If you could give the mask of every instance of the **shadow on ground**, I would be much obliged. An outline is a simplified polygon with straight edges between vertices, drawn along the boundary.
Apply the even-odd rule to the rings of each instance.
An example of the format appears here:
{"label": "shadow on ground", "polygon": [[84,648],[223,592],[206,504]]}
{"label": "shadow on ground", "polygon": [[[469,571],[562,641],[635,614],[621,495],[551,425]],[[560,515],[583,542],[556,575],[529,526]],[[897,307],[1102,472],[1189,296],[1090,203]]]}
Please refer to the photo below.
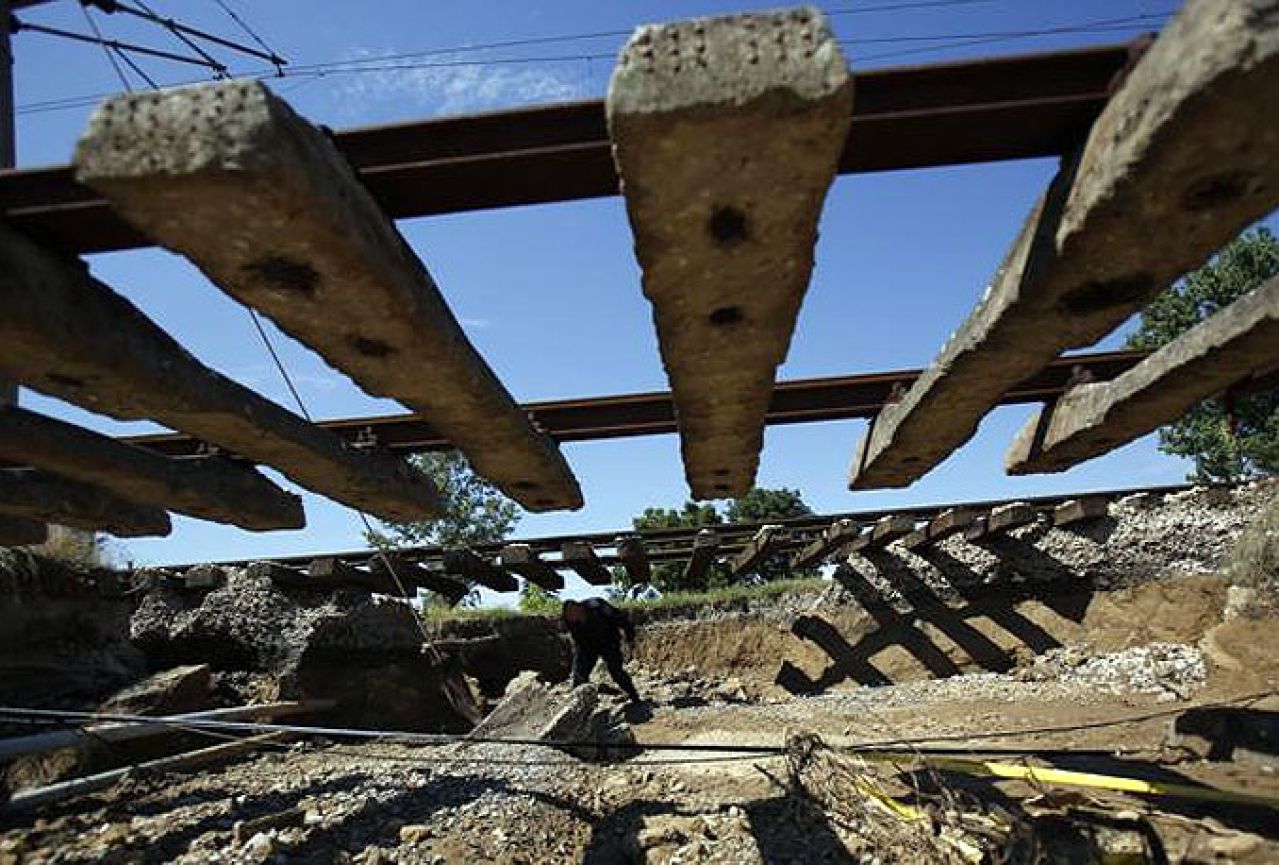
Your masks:
{"label": "shadow on ground", "polygon": [[[978,577],[967,566],[936,547],[920,552],[948,578],[951,598],[946,598],[919,578],[906,560],[890,549],[863,553],[885,583],[894,587],[898,596],[891,599],[864,574],[846,565],[836,569],[835,578],[868,614],[873,624],[852,643],[828,620],[817,615],[801,615],[792,623],[791,633],[820,647],[831,660],[816,680],[788,661],[783,661],[774,682],[792,694],[819,694],[840,683],[850,680],[867,687],[894,684],[892,678],[874,662],[878,654],[893,647],[903,648],[936,679],[960,674],[965,666],[1005,673],[1017,664],[1013,652],[975,627],[973,621],[986,620],[1010,636],[1017,646],[1037,655],[1062,645],[1061,640],[1040,623],[1033,621],[1016,608],[1028,600],[1038,600],[1067,622],[1081,622],[1092,599],[1093,591],[1070,572],[1071,592],[1053,591],[1049,583],[1023,583],[996,586],[978,583]],[[1064,566],[1026,542],[1000,538],[991,542],[1009,556],[1036,559],[1037,572],[1066,571]],[[930,631],[943,635],[963,655],[958,660],[930,635]]]}

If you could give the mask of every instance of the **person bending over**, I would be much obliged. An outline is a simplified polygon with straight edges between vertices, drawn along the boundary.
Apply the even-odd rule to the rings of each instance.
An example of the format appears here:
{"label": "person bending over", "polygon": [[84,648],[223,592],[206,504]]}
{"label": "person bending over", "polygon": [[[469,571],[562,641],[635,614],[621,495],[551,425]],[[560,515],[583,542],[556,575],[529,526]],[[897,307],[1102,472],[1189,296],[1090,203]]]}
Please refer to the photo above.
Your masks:
{"label": "person bending over", "polygon": [[624,667],[621,649],[621,638],[623,634],[628,643],[633,643],[635,636],[634,626],[626,614],[602,599],[595,598],[582,601],[566,600],[562,606],[562,619],[572,639],[574,650],[572,683],[574,687],[587,682],[599,658],[603,659],[612,678],[632,702],[641,701],[633,682]]}

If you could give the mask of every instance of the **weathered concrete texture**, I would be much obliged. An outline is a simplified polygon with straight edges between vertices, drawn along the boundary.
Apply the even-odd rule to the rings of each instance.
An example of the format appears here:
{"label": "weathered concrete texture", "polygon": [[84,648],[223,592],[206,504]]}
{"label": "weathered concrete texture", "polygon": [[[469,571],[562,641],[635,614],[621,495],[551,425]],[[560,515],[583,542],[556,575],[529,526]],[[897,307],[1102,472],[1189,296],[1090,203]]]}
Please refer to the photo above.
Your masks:
{"label": "weathered concrete texture", "polygon": [[747,545],[730,563],[730,569],[734,577],[742,576],[755,570],[776,551],[777,546],[790,536],[781,525],[766,525],[761,528]]}
{"label": "weathered concrete texture", "polygon": [[[335,557],[324,557],[312,560],[307,567],[307,576],[315,587],[330,588],[352,588],[394,595],[395,590],[386,577],[367,570],[355,567]],[[190,577],[191,571],[186,576]]]}
{"label": "weathered concrete texture", "polygon": [[616,554],[626,570],[628,582],[632,585],[645,584],[651,582],[651,567],[643,541],[639,536],[620,536],[615,539]]}
{"label": "weathered concrete texture", "polygon": [[456,665],[424,646],[415,611],[405,603],[375,600],[365,593],[283,589],[253,565],[245,570],[227,569],[225,586],[203,594],[159,588],[145,594],[132,618],[129,636],[153,664],[208,663],[215,670],[268,674],[273,683],[272,699],[326,698],[339,703],[328,721],[380,728],[465,730],[479,717],[477,709]]}
{"label": "weathered concrete texture", "polygon": [[301,118],[262,83],[239,81],[116,97],[101,104],[76,150],[76,177],[108,198],[125,219],[163,245],[190,258],[212,281],[242,302],[267,314],[285,331],[310,346],[372,394],[397,399],[420,414],[466,454],[473,468],[531,511],[582,507],[581,491],[557,445],[533,426],[465,335],[424,266],[325,134]]}
{"label": "weathered concrete texture", "polygon": [[1200,402],[1254,375],[1279,368],[1279,277],[1275,277],[1223,308],[1112,381],[1077,385],[1061,397],[1053,406],[1036,413],[1020,431],[1006,457],[1007,472],[1014,475],[1063,471],[1088,459],[1102,455],[1174,421]]}
{"label": "weathered concrete texture", "polygon": [[445,550],[443,562],[445,573],[459,576],[470,582],[478,584],[497,592],[513,592],[518,590],[519,585],[517,580],[490,560],[477,555],[474,551],[464,548]]}
{"label": "weathered concrete texture", "polygon": [[562,554],[563,562],[575,571],[583,580],[592,585],[609,585],[613,582],[611,572],[602,564],[590,543],[585,541],[570,541],[562,544]]}
{"label": "weathered concrete texture", "polygon": [[127,300],[90,276],[83,267],[48,252],[0,225],[0,327],[0,373],[39,391],[122,420],[151,419],[258,462],[269,464],[306,488],[385,519],[407,521],[435,515],[439,508],[438,495],[428,480],[398,459],[353,450],[334,434],[313,425],[203,365]]}
{"label": "weathered concrete texture", "polygon": [[103,489],[69,480],[42,471],[29,469],[2,469],[0,473],[0,513],[26,519],[92,530],[101,530],[120,537],[167,536],[171,530],[171,523],[167,514],[161,509],[129,502]]}
{"label": "weathered concrete texture", "polygon": [[518,574],[525,579],[549,591],[557,591],[563,588],[565,582],[559,572],[544,561],[526,544],[511,544],[503,547],[500,553],[500,562],[502,566]]}
{"label": "weathered concrete texture", "polygon": [[0,546],[10,547],[36,545],[44,543],[48,536],[48,528],[44,523],[15,517],[0,517]]}
{"label": "weathered concrete texture", "polygon": [[1279,103],[1279,0],[1188,0],[1137,64],[1092,127],[1084,148],[1065,163],[1030,217],[977,307],[902,400],[882,411],[859,450],[849,486],[855,489],[907,486],[972,437],[981,419],[1010,387],[1041,369],[1062,351],[1093,344],[1185,272],[1197,266],[1237,232],[1279,205],[1279,113],[1270,108]]}
{"label": "weathered concrete texture", "polygon": [[380,553],[370,561],[370,572],[388,582],[386,592],[400,595],[400,586],[412,596],[415,588],[424,588],[445,598],[450,605],[456,605],[470,592],[470,585],[451,576],[435,571],[424,565],[409,561],[401,554],[389,551]]}
{"label": "weathered concrete texture", "polygon": [[924,524],[902,536],[898,542],[903,549],[913,549],[928,543],[928,525]]}
{"label": "weathered concrete texture", "polygon": [[963,531],[977,519],[977,513],[964,508],[951,508],[944,511],[925,524],[901,538],[900,545],[907,550],[930,543],[934,543]]}
{"label": "weathered concrete texture", "polygon": [[539,681],[534,671],[524,671],[509,683],[504,698],[472,732],[471,736],[510,739],[535,739],[548,742],[591,743],[563,749],[586,760],[607,760],[632,756],[636,751],[623,746],[634,743],[635,739],[619,708],[608,703],[594,684],[587,684],[571,689],[547,685]]}
{"label": "weathered concrete texture", "polygon": [[957,535],[909,552],[895,544],[866,556],[848,556],[846,564],[891,599],[925,587],[930,594],[948,600],[979,599],[986,590],[1006,594],[1025,587],[1038,591],[1075,592],[1129,587],[1153,579],[1216,572],[1226,565],[1238,536],[1279,492],[1279,481],[1265,480],[1229,488],[1200,487],[1179,493],[1125,497],[1111,505],[1108,516],[1059,528],[1053,526],[1050,514],[1040,514],[1036,521],[974,544]]}
{"label": "weathered concrete texture", "polygon": [[971,543],[993,536],[999,535],[1014,529],[1034,523],[1038,518],[1038,513],[1032,506],[1024,502],[1013,502],[993,508],[990,513],[976,518],[964,532],[965,539]]}
{"label": "weathered concrete texture", "polygon": [[110,714],[151,715],[171,715],[198,711],[210,705],[212,678],[212,670],[208,664],[192,664],[179,666],[154,674],[114,694],[99,707],[100,712]]}
{"label": "weathered concrete texture", "polygon": [[46,470],[70,479],[96,486],[139,504],[169,508],[189,515],[257,530],[302,528],[306,523],[300,498],[284,491],[253,469],[221,458],[176,461],[77,426],[10,405],[0,407],[0,458]]}
{"label": "weathered concrete texture", "polygon": [[705,578],[716,558],[720,543],[720,538],[717,533],[709,529],[701,529],[694,537],[692,550],[683,572],[683,585],[692,586],[704,585]]}
{"label": "weathered concrete texture", "polygon": [[914,530],[916,521],[913,517],[894,514],[882,517],[859,534],[848,546],[849,552],[857,552],[869,549],[881,548],[899,538],[903,538]]}
{"label": "weathered concrete texture", "polygon": [[825,559],[857,538],[863,527],[854,521],[842,518],[825,530],[821,537],[801,549],[791,560],[790,567],[794,570],[801,570],[822,563]]}
{"label": "weathered concrete texture", "polygon": [[970,510],[962,508],[949,508],[930,521],[928,527],[929,539],[934,542],[962,532],[977,518],[977,514]]}
{"label": "weathered concrete texture", "polygon": [[1054,508],[1052,514],[1053,525],[1059,527],[1104,517],[1109,513],[1109,500],[1101,496],[1087,496],[1079,499],[1074,499],[1063,503]]}
{"label": "weathered concrete texture", "polygon": [[882,517],[873,525],[871,537],[875,545],[884,545],[913,531],[916,524],[915,518],[908,515],[899,515],[895,514]]}
{"label": "weathered concrete texture", "polygon": [[753,485],[776,368],[785,358],[812,268],[818,218],[846,139],[852,107],[852,81],[839,48],[820,13],[809,7],[783,12],[639,27],[621,54],[605,101],[608,123],[639,260],[677,410],[686,475],[694,498],[719,498],[743,494]]}

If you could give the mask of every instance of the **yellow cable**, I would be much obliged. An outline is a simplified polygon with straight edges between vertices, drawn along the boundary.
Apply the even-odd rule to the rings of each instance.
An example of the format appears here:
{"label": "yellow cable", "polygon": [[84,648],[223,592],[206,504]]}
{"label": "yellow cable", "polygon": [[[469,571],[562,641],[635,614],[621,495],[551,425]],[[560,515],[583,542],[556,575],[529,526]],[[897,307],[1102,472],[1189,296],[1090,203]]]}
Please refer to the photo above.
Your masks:
{"label": "yellow cable", "polygon": [[[1208,801],[1256,805],[1279,809],[1279,797],[1183,784],[1162,782],[1094,773],[953,757],[922,757],[927,764],[969,774],[1035,783],[1109,790],[1118,792],[1187,798]],[[874,751],[858,753],[862,759],[895,762],[921,759],[921,755],[904,752],[888,752]]]}

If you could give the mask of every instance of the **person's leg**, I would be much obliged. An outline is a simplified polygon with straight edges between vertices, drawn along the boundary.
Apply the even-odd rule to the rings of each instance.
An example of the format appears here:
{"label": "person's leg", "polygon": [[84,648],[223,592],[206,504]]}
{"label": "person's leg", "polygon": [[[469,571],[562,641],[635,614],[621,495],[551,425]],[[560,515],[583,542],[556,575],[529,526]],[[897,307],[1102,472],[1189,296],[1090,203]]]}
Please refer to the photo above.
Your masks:
{"label": "person's leg", "polygon": [[576,687],[587,682],[598,660],[598,654],[590,649],[586,649],[574,643],[574,648],[572,674],[572,686]]}
{"label": "person's leg", "polygon": [[615,644],[608,647],[601,653],[611,676],[616,683],[633,702],[640,702],[640,697],[631,678],[625,669],[620,647]]}

